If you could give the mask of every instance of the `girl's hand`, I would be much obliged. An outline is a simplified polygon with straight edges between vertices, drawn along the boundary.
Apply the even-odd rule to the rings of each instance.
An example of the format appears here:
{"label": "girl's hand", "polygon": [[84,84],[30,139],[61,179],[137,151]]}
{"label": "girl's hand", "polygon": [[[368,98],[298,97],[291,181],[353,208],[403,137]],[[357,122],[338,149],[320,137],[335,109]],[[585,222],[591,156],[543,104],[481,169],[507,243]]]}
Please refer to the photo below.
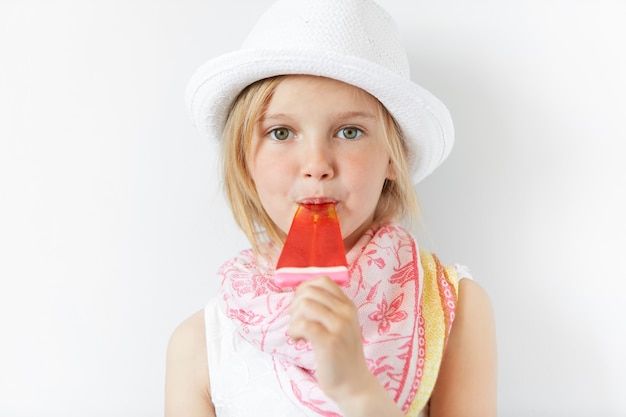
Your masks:
{"label": "girl's hand", "polygon": [[317,368],[317,377],[320,387],[327,396],[335,401],[346,415],[365,415],[363,411],[378,413],[381,406],[385,410],[384,415],[393,416],[400,411],[375,377],[370,373],[364,357],[360,326],[355,305],[343,292],[339,286],[326,276],[301,283],[296,290],[290,308],[291,320],[288,332],[290,337],[296,341],[305,340],[311,343],[315,356]]}
{"label": "girl's hand", "polygon": [[316,360],[318,381],[325,394],[334,399],[355,393],[362,389],[363,381],[371,377],[364,358],[360,328],[354,304],[332,280],[327,277],[322,277],[301,283],[297,288],[290,307],[291,320],[288,332],[290,337],[296,341],[304,339],[312,344]]}

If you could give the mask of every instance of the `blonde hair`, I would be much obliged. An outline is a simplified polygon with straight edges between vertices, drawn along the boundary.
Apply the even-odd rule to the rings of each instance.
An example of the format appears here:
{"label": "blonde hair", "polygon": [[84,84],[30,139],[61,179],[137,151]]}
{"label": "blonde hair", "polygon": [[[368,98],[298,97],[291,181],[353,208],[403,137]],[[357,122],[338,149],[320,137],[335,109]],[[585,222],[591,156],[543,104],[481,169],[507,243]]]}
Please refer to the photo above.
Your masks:
{"label": "blonde hair", "polygon": [[[275,89],[285,76],[278,76],[257,81],[245,88],[236,99],[230,110],[222,138],[222,155],[221,160],[225,194],[237,224],[245,234],[256,251],[263,242],[272,241],[282,245],[286,236],[271,219],[262,206],[248,168],[248,153],[255,125],[262,117]],[[394,180],[385,180],[374,216],[374,224],[394,220],[408,220],[408,224],[412,226],[419,217],[420,211],[408,164],[407,147],[397,123],[383,105],[378,100],[378,118],[383,128],[385,143],[395,175]]]}

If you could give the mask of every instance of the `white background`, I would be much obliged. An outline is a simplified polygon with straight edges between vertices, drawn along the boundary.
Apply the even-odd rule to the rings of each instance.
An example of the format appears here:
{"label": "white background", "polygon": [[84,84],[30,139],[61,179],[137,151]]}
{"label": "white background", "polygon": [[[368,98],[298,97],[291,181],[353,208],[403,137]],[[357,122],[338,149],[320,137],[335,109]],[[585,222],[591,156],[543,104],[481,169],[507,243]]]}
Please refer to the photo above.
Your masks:
{"label": "white background", "polygon": [[[162,414],[165,350],[169,334],[180,321],[202,307],[216,289],[215,269],[244,244],[221,198],[210,144],[194,131],[184,105],[184,88],[193,71],[210,56],[236,48],[268,0],[165,0],[54,1],[0,0],[0,416],[157,416]],[[499,350],[499,404],[501,416],[624,416],[626,387],[624,273],[626,222],[624,149],[626,108],[625,3],[618,0],[517,0],[437,1],[380,0],[400,25],[411,57],[413,78],[439,96],[449,106],[456,124],[457,144],[447,163],[418,187],[425,217],[419,240],[446,261],[465,263],[491,295],[497,318]]]}

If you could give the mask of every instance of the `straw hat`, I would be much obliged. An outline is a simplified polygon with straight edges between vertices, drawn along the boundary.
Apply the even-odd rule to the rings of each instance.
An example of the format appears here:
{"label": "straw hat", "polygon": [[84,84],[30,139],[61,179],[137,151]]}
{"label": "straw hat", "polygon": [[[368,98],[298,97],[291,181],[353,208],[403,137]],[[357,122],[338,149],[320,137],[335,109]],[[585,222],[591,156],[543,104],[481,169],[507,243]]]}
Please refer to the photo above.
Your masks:
{"label": "straw hat", "polygon": [[187,90],[187,101],[196,127],[214,139],[221,139],[228,113],[235,98],[247,86],[261,79],[284,74],[304,74],[328,77],[359,87],[377,98],[393,116],[398,123],[409,146],[409,159],[413,180],[417,183],[432,172],[448,156],[454,141],[453,125],[449,112],[443,103],[428,91],[411,81],[407,57],[394,22],[382,8],[371,0],[279,0],[263,14],[248,36],[239,50],[214,58],[199,68],[190,80]]}

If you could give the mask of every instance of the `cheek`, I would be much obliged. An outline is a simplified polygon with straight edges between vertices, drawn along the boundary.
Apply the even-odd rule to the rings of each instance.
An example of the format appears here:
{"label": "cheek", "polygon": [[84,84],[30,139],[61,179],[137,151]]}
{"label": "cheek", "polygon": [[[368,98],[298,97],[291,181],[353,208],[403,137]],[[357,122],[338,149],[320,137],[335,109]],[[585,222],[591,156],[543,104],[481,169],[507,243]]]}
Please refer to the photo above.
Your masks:
{"label": "cheek", "polygon": [[363,183],[363,185],[367,185],[376,187],[376,184],[382,184],[389,176],[393,172],[388,158],[384,157],[385,153],[382,149],[379,155],[371,155],[367,158],[363,158],[353,170],[355,179]]}
{"label": "cheek", "polygon": [[371,157],[352,166],[349,171],[344,171],[345,184],[351,196],[350,200],[351,210],[359,211],[373,211],[378,202],[388,170],[380,160],[375,160]]}
{"label": "cheek", "polygon": [[284,164],[278,163],[274,160],[265,160],[259,157],[251,168],[251,176],[259,194],[267,193],[268,191],[279,190],[285,187],[289,172],[289,168]]}
{"label": "cheek", "polygon": [[263,148],[255,149],[252,158],[248,162],[252,179],[257,187],[261,186],[269,181],[271,184],[271,177],[277,175],[273,172],[277,167],[272,158],[267,156],[267,152],[264,152]]}
{"label": "cheek", "polygon": [[[284,203],[287,197],[288,197],[292,186],[291,177],[291,168],[286,158],[277,157],[271,153],[261,151],[256,154],[254,159],[250,165],[250,174],[261,203],[267,213],[278,226],[284,230],[285,226],[280,219],[290,216],[288,212],[289,205]],[[289,222],[285,227],[289,227]]]}

